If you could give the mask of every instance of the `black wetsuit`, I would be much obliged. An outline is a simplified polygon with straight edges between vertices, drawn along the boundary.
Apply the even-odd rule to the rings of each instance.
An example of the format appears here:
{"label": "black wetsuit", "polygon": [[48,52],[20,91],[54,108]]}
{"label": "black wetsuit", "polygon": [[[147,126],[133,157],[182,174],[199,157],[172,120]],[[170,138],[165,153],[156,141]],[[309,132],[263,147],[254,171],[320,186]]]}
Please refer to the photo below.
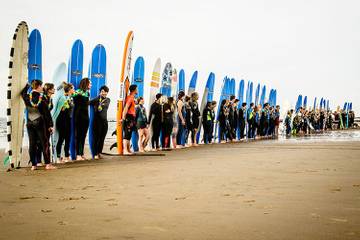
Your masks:
{"label": "black wetsuit", "polygon": [[215,117],[215,112],[209,108],[207,107],[206,107],[203,112],[202,117],[202,122],[204,130],[203,137],[204,143],[207,144],[212,142],[213,134],[213,129]]}
{"label": "black wetsuit", "polygon": [[195,143],[196,137],[196,132],[198,128],[200,123],[200,118],[199,120],[200,115],[200,111],[198,105],[198,103],[196,102],[191,101],[190,104],[192,115],[192,123],[190,131],[191,131],[191,137],[192,143]]}
{"label": "black wetsuit", "polygon": [[68,97],[61,110],[56,120],[56,127],[59,134],[58,143],[57,141],[56,149],[57,157],[60,158],[61,156],[61,150],[64,140],[65,142],[64,149],[64,153],[65,157],[69,157],[70,155],[70,151],[69,153],[70,148],[71,128],[71,119],[72,111],[74,106],[73,103],[72,98]]}
{"label": "black wetsuit", "polygon": [[159,141],[161,129],[162,117],[162,112],[161,108],[162,108],[160,104],[156,102],[154,102],[151,106],[150,108],[148,124],[152,123],[152,135],[151,140],[152,148],[155,149],[159,149]]}
{"label": "black wetsuit", "polygon": [[171,104],[165,103],[163,106],[162,110],[163,112],[163,125],[162,123],[163,139],[162,144],[163,148],[170,148],[170,137],[172,133],[174,122],[173,123],[174,108],[172,109],[170,105]]}
{"label": "black wetsuit", "polygon": [[89,125],[89,115],[88,110],[89,100],[89,96],[88,92],[84,93],[77,91],[73,98],[74,104],[74,111],[73,115],[74,119],[75,141],[76,154],[79,156],[83,156],[84,154],[84,149],[85,141]]}
{"label": "black wetsuit", "polygon": [[98,96],[90,101],[91,108],[92,106],[94,110],[94,115],[93,130],[92,128],[93,134],[93,147],[92,145],[93,153],[91,153],[95,156],[101,153],[102,153],[105,139],[106,135],[108,131],[108,126],[107,113],[109,106],[110,102],[110,98],[104,98],[100,96]]}
{"label": "black wetsuit", "polygon": [[239,115],[238,117],[239,121],[240,135],[240,139],[244,139],[245,135],[244,136],[245,126],[246,121],[245,116],[244,110],[245,109],[241,108],[239,110]]}
{"label": "black wetsuit", "polygon": [[48,131],[47,126],[53,127],[52,120],[48,105],[43,100],[39,103],[42,94],[33,91],[31,94],[33,99],[30,99],[30,94],[27,93],[30,87],[28,84],[22,91],[21,95],[24,101],[27,111],[27,128],[29,140],[29,154],[32,166],[36,166],[38,162],[37,161],[38,154],[40,148],[43,154],[45,164],[50,164],[50,148],[48,138]]}

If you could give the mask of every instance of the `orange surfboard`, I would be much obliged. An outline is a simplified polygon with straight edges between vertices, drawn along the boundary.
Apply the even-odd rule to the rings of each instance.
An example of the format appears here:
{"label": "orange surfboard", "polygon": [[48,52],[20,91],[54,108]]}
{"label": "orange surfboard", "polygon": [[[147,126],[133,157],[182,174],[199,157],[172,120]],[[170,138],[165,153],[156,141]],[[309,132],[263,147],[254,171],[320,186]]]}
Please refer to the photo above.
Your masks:
{"label": "orange surfboard", "polygon": [[123,154],[123,128],[122,119],[123,111],[125,104],[126,97],[128,93],[130,82],[131,57],[131,56],[133,41],[134,36],[133,31],[130,31],[127,36],[125,44],[124,51],[122,66],[120,82],[120,87],[119,98],[117,104],[117,126],[116,130],[117,136],[117,146],[118,154]]}

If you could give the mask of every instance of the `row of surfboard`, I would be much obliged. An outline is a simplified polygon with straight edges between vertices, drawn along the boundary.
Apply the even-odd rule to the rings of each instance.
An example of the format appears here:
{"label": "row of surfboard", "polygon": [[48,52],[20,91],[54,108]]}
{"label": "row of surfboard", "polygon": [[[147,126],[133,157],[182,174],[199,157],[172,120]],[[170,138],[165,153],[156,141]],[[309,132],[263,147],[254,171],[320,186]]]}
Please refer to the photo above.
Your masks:
{"label": "row of surfboard", "polygon": [[[33,30],[29,36],[28,26],[25,22],[21,22],[16,29],[10,53],[8,93],[7,123],[8,149],[8,160],[12,167],[19,166],[22,153],[22,145],[24,129],[24,111],[25,107],[20,97],[20,93],[27,83],[35,79],[42,80],[42,48],[41,35],[38,29]],[[116,129],[117,141],[112,147],[117,147],[118,154],[123,154],[123,131],[121,121],[124,104],[131,83],[138,85],[138,97],[144,97],[144,83],[145,61],[143,57],[138,57],[134,65],[133,73],[131,78],[132,52],[134,34],[131,30],[127,36],[124,48],[117,104],[117,125]],[[166,63],[161,76],[161,61],[159,57],[155,63],[150,83],[149,105],[153,102],[156,94],[160,92],[167,97],[176,97],[179,91],[185,91],[185,72],[182,68],[178,73],[171,63]],[[57,68],[53,76],[53,83],[58,88],[65,79],[77,89],[83,76],[83,60],[84,50],[82,41],[78,39],[73,44],[67,68],[65,63],[61,63]],[[92,82],[92,87],[90,91],[90,98],[97,97],[100,87],[106,84],[106,51],[104,45],[98,44],[93,50],[90,62],[88,76]],[[241,102],[245,101],[249,106],[253,99],[253,82],[249,81],[245,95],[245,81],[241,79],[237,95],[235,93],[236,85],[234,78],[225,77],[221,88],[220,103],[223,99],[227,99],[232,95],[236,95]],[[215,81],[215,74],[211,72],[207,80],[199,111],[202,112],[207,102],[213,100]],[[262,91],[260,96],[260,84],[258,84],[255,93],[255,104],[263,104],[266,100],[266,86],[262,86]],[[199,72],[195,71],[191,78],[187,92],[188,96],[195,91]],[[72,125],[70,149],[72,159],[76,158],[73,123]],[[54,112],[59,111],[58,101],[63,92],[59,87],[54,99]],[[276,90],[271,89],[268,100],[272,105],[276,105]],[[132,144],[135,151],[137,151],[137,137],[135,133]],[[90,109],[90,130],[93,123],[93,110]],[[89,143],[91,149],[93,138],[91,130],[89,136]],[[57,140],[57,133],[55,132],[53,143]],[[200,142],[200,130],[196,139]]]}
{"label": "row of surfboard", "polygon": [[[330,102],[328,99],[322,98],[321,97],[320,101],[318,105],[317,98],[316,96],[314,99],[313,108],[311,109],[329,110],[330,110]],[[301,108],[307,109],[308,107],[308,100],[307,96],[304,96],[304,97],[300,94],[297,99],[295,107],[295,112],[299,112],[300,108],[303,107]],[[344,106],[342,109],[343,111],[348,112],[352,110],[352,103],[350,102],[346,102],[345,101]]]}

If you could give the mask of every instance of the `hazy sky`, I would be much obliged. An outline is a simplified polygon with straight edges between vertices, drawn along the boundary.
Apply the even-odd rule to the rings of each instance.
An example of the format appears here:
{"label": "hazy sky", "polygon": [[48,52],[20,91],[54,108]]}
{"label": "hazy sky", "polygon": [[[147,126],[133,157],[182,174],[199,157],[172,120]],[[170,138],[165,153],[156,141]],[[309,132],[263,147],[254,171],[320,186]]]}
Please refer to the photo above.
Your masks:
{"label": "hazy sky", "polygon": [[227,75],[236,79],[238,84],[241,79],[250,80],[278,89],[278,102],[295,104],[298,94],[308,95],[311,105],[314,96],[330,98],[331,106],[342,104],[346,101],[352,101],[355,109],[360,112],[360,0],[310,0],[296,1],[286,0],[192,1],[188,0],[176,1],[154,0],[150,1],[82,0],[64,0],[60,1],[38,0],[12,0],[1,3],[0,28],[0,74],[2,78],[0,92],[2,118],[5,115],[9,52],[14,31],[18,23],[24,19],[31,29],[38,28],[42,34],[43,46],[43,75],[45,81],[51,81],[54,70],[60,62],[67,62],[73,42],[79,38],[83,40],[85,53],[84,66],[86,75],[91,52],[97,43],[103,43],[107,51],[108,61],[107,80],[111,90],[110,96],[113,100],[109,114],[114,115],[125,38],[129,30],[134,30],[133,60],[140,55],[145,57],[145,87],[149,84],[153,66],[157,57],[161,57],[163,65],[169,61],[178,69],[185,68],[187,86],[193,70],[199,70],[199,76],[197,90],[202,94],[209,72],[213,71],[216,76],[216,86],[215,91],[219,92],[223,77]]}

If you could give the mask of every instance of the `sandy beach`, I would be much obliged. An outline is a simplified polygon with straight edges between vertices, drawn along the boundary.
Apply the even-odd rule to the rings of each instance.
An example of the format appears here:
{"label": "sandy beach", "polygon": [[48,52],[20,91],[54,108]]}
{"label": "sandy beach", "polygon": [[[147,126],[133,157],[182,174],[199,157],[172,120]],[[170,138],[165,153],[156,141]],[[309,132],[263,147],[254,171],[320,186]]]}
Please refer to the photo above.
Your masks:
{"label": "sandy beach", "polygon": [[220,144],[195,148],[165,152],[165,156],[108,157],[102,160],[80,162],[62,165],[55,171],[38,171],[32,172],[27,168],[8,173],[4,171],[0,173],[0,239],[193,239],[327,239],[360,239],[360,141],[354,141],[306,143],[302,144],[273,141],[260,141],[248,143]]}

